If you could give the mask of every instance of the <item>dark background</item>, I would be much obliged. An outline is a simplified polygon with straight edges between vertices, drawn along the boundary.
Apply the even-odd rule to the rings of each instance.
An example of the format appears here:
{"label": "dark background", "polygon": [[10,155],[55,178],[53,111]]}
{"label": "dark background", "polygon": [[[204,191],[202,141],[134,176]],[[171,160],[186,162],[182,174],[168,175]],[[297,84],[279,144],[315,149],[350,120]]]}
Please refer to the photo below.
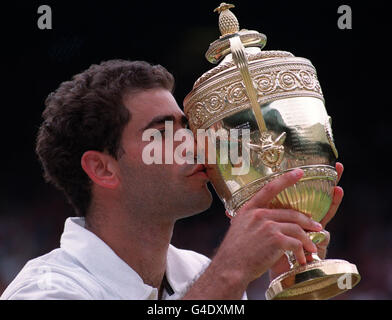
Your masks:
{"label": "dark background", "polygon": [[[180,106],[197,78],[212,67],[203,57],[208,45],[219,37],[218,16],[213,10],[220,1],[170,1],[28,1],[2,5],[1,32],[1,114],[0,255],[0,294],[28,260],[58,247],[65,218],[74,214],[60,193],[44,182],[34,151],[35,137],[39,126],[46,96],[66,80],[95,63],[114,58],[147,61],[164,65],[176,78],[175,96]],[[243,28],[260,31],[268,36],[265,50],[287,50],[298,56],[307,57],[315,65],[326,102],[327,111],[333,120],[333,131],[339,154],[339,160],[346,166],[340,185],[345,189],[345,197],[337,215],[327,226],[332,235],[328,257],[341,258],[356,264],[362,276],[359,286],[337,299],[392,299],[392,224],[390,166],[390,152],[391,140],[388,95],[390,78],[387,46],[390,41],[386,3],[371,1],[359,5],[357,1],[329,1],[322,4],[315,1],[233,1],[237,8],[232,9]],[[178,221],[173,238],[174,245],[203,253],[211,257],[222,239],[229,225],[223,206],[214,193],[215,200],[212,207],[203,214]],[[51,5],[53,30],[41,30],[37,27],[38,7],[43,4]],[[353,15],[352,30],[340,30],[337,25],[339,5],[350,4]],[[252,299],[264,299],[264,292],[268,284],[264,275],[249,287],[248,296]]]}

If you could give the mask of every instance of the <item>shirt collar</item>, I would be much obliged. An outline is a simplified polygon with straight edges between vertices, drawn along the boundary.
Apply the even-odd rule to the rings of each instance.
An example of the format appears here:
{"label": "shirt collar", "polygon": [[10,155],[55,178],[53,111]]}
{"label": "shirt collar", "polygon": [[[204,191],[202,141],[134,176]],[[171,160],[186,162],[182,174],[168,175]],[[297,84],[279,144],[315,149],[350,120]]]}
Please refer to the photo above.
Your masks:
{"label": "shirt collar", "polygon": [[[117,293],[124,299],[134,300],[157,299],[158,290],[144,283],[142,278],[103,241],[93,233],[85,228],[85,219],[80,217],[72,217],[66,219],[64,230],[60,242],[60,247],[74,257],[94,276],[109,289]],[[170,244],[167,253],[166,276],[167,280],[174,292],[171,296],[164,294],[164,296],[170,299],[179,299],[184,295],[193,283],[208,265],[209,259],[192,251],[179,249]]]}
{"label": "shirt collar", "polygon": [[166,276],[170,285],[176,294],[168,298],[171,299],[178,299],[185,295],[191,286],[207,268],[210,262],[208,258],[197,253],[189,250],[178,249],[172,245],[169,245],[167,256]]}
{"label": "shirt collar", "polygon": [[84,227],[85,223],[84,218],[76,217],[66,219],[64,231],[61,237],[60,246],[67,252],[74,257],[92,274],[108,288],[120,295],[124,299],[136,300],[141,299],[148,299],[157,294],[158,290],[144,283],[142,278],[127,264],[103,241],[93,233],[88,230]]}

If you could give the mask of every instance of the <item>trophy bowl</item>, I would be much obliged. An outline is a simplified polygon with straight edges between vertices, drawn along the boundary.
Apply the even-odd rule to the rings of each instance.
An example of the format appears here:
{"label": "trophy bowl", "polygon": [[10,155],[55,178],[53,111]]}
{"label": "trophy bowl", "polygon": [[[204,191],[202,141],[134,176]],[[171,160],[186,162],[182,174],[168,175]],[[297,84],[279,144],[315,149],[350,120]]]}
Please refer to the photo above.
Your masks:
{"label": "trophy bowl", "polygon": [[[331,118],[327,113],[324,99],[315,68],[308,59],[297,57],[286,51],[261,51],[266,42],[266,36],[256,31],[244,29],[240,30],[238,21],[230,9],[233,5],[223,3],[214,10],[219,12],[220,38],[211,43],[206,53],[207,60],[218,65],[205,73],[196,81],[191,92],[184,99],[184,109],[192,131],[199,141],[206,139],[209,148],[202,144],[204,159],[208,155],[207,172],[211,182],[227,211],[229,217],[234,217],[239,208],[270,181],[295,168],[301,168],[304,174],[300,181],[282,191],[269,205],[273,208],[287,208],[296,210],[320,222],[329,210],[333,196],[333,189],[337,182],[335,163],[338,156],[331,129]],[[321,260],[316,254],[312,254],[312,262],[300,266],[291,252],[286,252],[290,266],[290,270],[273,279],[266,293],[266,299],[328,299],[350,289],[359,282],[360,276],[355,265],[343,260]],[[316,244],[324,240],[324,232],[308,232],[309,237]]]}

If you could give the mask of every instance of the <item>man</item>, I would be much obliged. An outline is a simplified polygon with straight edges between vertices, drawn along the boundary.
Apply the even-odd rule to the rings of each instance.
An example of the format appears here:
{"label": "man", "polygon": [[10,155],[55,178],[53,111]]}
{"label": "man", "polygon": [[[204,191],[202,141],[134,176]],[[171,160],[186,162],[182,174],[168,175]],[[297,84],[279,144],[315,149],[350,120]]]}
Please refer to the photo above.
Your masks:
{"label": "man", "polygon": [[[174,82],[172,75],[161,66],[139,61],[112,60],[93,66],[64,83],[48,98],[37,140],[37,153],[43,166],[45,179],[64,192],[79,217],[67,218],[59,248],[45,255],[29,261],[3,294],[3,299],[242,299],[248,284],[269,270],[272,278],[289,268],[283,252],[290,249],[302,265],[306,262],[304,251],[318,252],[324,257],[329,238],[317,248],[308,238],[304,230],[320,231],[333,216],[342,199],[342,188],[336,187],[332,207],[320,226],[301,213],[290,210],[268,209],[269,202],[282,190],[298,181],[304,173],[298,169],[286,174],[267,185],[239,210],[216,254],[211,261],[206,257],[194,252],[175,248],[170,243],[175,220],[203,212],[211,205],[212,197],[207,187],[208,177],[204,166],[188,164],[144,164],[141,154],[148,143],[141,138],[145,129],[154,128],[164,133],[165,121],[173,121],[174,131],[184,128],[187,121],[172,94]],[[341,176],[343,168],[339,163],[336,168]],[[173,150],[180,143],[174,141]]]}

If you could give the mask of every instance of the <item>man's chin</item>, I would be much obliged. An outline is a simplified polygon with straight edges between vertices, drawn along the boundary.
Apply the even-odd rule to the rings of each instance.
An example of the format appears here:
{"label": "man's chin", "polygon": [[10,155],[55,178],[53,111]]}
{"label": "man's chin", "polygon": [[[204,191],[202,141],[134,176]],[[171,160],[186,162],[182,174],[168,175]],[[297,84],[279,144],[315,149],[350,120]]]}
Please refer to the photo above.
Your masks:
{"label": "man's chin", "polygon": [[207,210],[211,207],[213,199],[211,192],[210,192],[207,187],[207,193],[205,201],[201,202],[203,201],[199,202],[201,203],[201,206],[199,210],[199,213]]}
{"label": "man's chin", "polygon": [[203,212],[209,209],[211,206],[213,199],[212,195],[206,185],[205,189],[196,196],[193,193],[193,196],[189,199],[189,203],[187,205],[188,209],[186,213],[181,217],[187,217],[192,216]]}

